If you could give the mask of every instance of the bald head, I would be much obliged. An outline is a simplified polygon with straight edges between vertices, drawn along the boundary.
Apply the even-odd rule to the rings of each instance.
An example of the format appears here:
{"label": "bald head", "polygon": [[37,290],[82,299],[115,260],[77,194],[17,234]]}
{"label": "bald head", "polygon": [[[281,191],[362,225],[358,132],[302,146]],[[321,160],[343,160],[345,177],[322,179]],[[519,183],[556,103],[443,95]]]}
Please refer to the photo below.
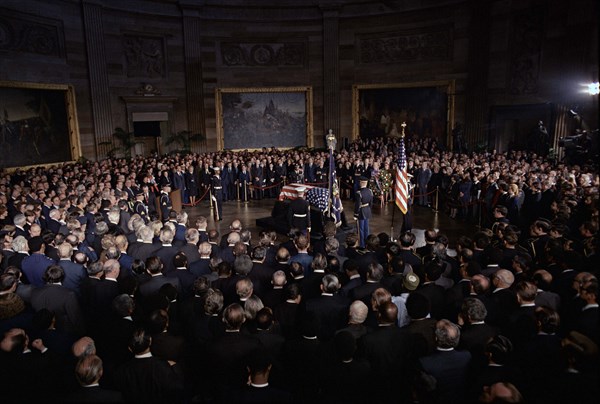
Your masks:
{"label": "bald head", "polygon": [[494,284],[496,288],[507,288],[511,287],[515,279],[513,273],[508,270],[504,269],[500,269],[493,275]]}
{"label": "bald head", "polygon": [[394,303],[390,302],[386,302],[379,306],[378,313],[378,320],[379,324],[384,324],[386,325],[391,324],[395,324],[397,319],[398,312],[398,308]]}
{"label": "bald head", "polygon": [[362,324],[366,320],[368,313],[368,308],[361,300],[356,300],[350,305],[349,312],[349,324]]}
{"label": "bald head", "polygon": [[85,356],[92,355],[96,355],[96,350],[95,343],[93,339],[87,336],[85,336],[76,341],[72,346],[72,351],[73,355],[77,358],[81,358]]}

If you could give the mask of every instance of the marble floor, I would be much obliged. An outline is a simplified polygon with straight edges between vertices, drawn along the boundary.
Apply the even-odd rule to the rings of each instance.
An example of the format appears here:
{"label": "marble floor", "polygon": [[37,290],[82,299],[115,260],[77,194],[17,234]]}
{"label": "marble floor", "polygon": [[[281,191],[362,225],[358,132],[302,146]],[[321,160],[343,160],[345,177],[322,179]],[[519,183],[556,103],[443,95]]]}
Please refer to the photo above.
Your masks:
{"label": "marble floor", "polygon": [[[189,216],[189,222],[192,226],[198,216],[203,215],[207,217],[209,221],[208,229],[215,228],[222,234],[228,232],[231,221],[235,219],[241,219],[244,228],[252,230],[253,240],[257,240],[261,228],[257,226],[256,219],[270,216],[276,199],[253,200],[246,202],[228,201],[223,204],[223,221],[214,222],[208,201],[202,201],[194,207],[184,207]],[[423,229],[438,229],[449,237],[451,244],[461,235],[473,235],[477,230],[476,222],[472,223],[451,219],[444,211],[435,212],[430,208],[418,206],[413,206],[413,231],[417,236],[417,246],[424,244],[423,235]],[[393,238],[397,237],[400,231],[401,223],[401,215],[394,203],[389,203],[382,207],[378,204],[373,208],[373,217],[370,223],[370,229],[372,233],[385,232],[392,235],[392,225],[393,225]],[[353,205],[352,201],[344,200],[343,204],[350,226],[354,225],[354,220],[352,219]],[[278,240],[282,241],[286,239],[284,235],[278,235]],[[392,224],[392,216],[394,216],[394,223]]]}

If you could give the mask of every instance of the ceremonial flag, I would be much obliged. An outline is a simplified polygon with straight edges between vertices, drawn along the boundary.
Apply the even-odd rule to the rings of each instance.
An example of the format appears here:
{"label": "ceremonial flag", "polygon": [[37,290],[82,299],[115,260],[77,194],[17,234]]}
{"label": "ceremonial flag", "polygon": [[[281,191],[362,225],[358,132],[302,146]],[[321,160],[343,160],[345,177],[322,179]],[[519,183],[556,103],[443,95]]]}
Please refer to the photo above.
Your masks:
{"label": "ceremonial flag", "polygon": [[404,215],[407,211],[409,193],[408,182],[408,177],[406,169],[407,167],[405,147],[403,137],[401,137],[399,147],[395,179],[395,203]]}

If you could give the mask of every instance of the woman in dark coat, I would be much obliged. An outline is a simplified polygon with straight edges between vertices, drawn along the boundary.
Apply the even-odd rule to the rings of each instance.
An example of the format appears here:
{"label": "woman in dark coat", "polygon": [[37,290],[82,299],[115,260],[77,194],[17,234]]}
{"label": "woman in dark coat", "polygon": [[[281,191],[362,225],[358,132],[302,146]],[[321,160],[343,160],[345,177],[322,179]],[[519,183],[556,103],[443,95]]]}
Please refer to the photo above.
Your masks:
{"label": "woman in dark coat", "polygon": [[185,174],[185,185],[189,199],[189,203],[193,206],[195,206],[198,193],[198,181],[196,177],[196,173],[194,171],[194,167],[190,166]]}

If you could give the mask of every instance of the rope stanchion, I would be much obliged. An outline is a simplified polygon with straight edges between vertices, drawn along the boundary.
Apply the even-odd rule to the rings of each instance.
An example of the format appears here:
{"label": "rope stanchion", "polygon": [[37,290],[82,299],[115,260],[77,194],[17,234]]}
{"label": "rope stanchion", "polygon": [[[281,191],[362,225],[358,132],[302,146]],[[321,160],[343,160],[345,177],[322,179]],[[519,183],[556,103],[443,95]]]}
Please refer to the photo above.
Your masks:
{"label": "rope stanchion", "polygon": [[250,184],[249,187],[253,189],[262,190],[270,189],[273,188],[277,187],[283,183],[284,182],[279,182],[279,183],[272,185],[261,187],[262,186],[257,186]]}
{"label": "rope stanchion", "polygon": [[210,189],[211,188],[207,188],[204,194],[198,199],[195,200],[197,201],[193,204],[188,203],[186,204],[182,204],[182,206],[190,207],[194,207],[198,205],[206,196],[208,193]]}
{"label": "rope stanchion", "polygon": [[439,212],[439,186],[436,186],[436,190],[435,207],[434,212]]}

